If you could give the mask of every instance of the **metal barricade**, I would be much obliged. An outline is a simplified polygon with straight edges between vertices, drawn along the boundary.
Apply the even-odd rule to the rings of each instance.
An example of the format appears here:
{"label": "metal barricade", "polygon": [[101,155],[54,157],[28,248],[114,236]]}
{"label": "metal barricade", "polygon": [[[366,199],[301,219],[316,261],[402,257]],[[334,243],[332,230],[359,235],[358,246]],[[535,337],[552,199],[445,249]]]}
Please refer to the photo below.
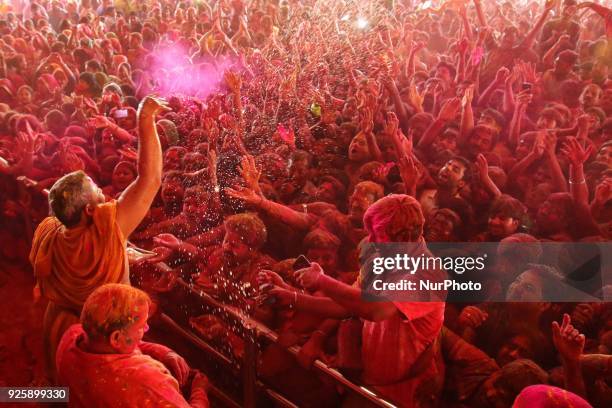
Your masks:
{"label": "metal barricade", "polygon": [[[220,302],[204,292],[197,290],[191,285],[179,278],[176,283],[178,288],[197,298],[214,314],[233,327],[239,327],[240,336],[245,343],[245,348],[239,371],[235,369],[235,365],[233,361],[188,328],[184,327],[167,314],[161,313],[161,321],[169,328],[202,351],[208,356],[224,366],[232,369],[242,380],[242,401],[237,402],[219,389],[211,390],[211,393],[229,406],[256,407],[258,393],[262,392],[279,406],[288,407],[297,407],[290,400],[260,381],[257,375],[257,363],[259,356],[259,345],[277,342],[278,337],[276,333],[268,327],[244,314],[240,309]],[[373,406],[391,408],[396,407],[379,396],[373,391],[363,386],[355,384],[338,371],[328,366],[320,360],[316,360],[311,368],[319,374],[328,378],[348,392],[355,394]],[[300,350],[297,345],[287,349],[295,358]]]}

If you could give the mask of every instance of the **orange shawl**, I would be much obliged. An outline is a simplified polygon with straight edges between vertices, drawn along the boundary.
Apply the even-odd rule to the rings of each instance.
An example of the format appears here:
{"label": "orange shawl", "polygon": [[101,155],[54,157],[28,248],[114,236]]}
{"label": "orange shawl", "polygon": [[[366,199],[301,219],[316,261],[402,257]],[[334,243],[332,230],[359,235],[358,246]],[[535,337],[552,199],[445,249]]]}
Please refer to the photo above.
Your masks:
{"label": "orange shawl", "polygon": [[68,229],[56,217],[48,217],[41,222],[34,235],[30,257],[41,294],[50,301],[44,319],[43,334],[49,375],[54,376],[55,351],[64,332],[70,325],[77,323],[82,306],[89,295],[98,287],[107,283],[127,282],[126,241],[116,222],[116,200],[98,206],[93,213],[93,221],[90,225]]}

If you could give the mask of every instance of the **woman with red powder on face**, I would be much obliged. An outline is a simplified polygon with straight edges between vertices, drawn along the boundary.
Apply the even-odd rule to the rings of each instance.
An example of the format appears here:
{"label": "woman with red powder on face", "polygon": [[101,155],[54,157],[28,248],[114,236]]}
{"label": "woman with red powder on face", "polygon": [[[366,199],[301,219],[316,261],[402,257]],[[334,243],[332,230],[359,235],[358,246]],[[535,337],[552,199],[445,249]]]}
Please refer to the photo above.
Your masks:
{"label": "woman with red powder on face", "polygon": [[102,191],[107,197],[116,198],[132,183],[137,176],[137,172],[136,167],[132,162],[122,161],[115,166],[112,176],[112,184],[102,189]]}

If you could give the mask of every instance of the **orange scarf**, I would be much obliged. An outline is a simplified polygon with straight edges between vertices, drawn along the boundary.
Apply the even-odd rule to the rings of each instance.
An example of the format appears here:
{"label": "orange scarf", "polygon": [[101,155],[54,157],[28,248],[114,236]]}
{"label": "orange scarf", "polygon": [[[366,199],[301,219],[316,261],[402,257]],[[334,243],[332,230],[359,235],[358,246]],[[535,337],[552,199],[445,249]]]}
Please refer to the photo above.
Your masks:
{"label": "orange scarf", "polygon": [[121,282],[126,273],[125,239],[116,223],[116,200],[98,206],[94,211],[91,225],[68,229],[56,217],[47,217],[38,227],[34,235],[30,259],[43,296],[63,307],[79,310],[90,293],[98,287],[106,283],[116,283]]}

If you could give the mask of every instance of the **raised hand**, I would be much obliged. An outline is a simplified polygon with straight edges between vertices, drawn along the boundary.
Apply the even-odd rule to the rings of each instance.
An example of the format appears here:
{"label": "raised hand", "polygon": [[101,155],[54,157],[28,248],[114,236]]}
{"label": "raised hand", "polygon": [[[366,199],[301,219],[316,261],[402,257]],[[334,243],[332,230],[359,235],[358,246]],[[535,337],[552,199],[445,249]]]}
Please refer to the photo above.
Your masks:
{"label": "raised hand", "polygon": [[516,102],[518,106],[526,107],[530,104],[533,98],[533,94],[528,90],[523,90],[516,95]]}
{"label": "raised hand", "polygon": [[568,34],[563,34],[558,38],[557,43],[561,46],[563,45],[567,46],[571,46],[570,37]]}
{"label": "raised hand", "polygon": [[425,48],[426,46],[426,44],[424,42],[420,41],[412,41],[412,49],[413,53],[415,53]]}
{"label": "raised hand", "polygon": [[540,76],[537,72],[535,64],[528,62],[520,61],[517,65],[517,67],[520,71],[522,75],[525,82],[529,82],[533,84],[537,84],[540,80]]}
{"label": "raised hand", "polygon": [[589,145],[586,149],[581,145],[575,137],[569,137],[566,143],[562,146],[561,152],[565,154],[568,158],[573,166],[576,167],[583,165],[588,159],[591,155],[593,151],[593,146]]}
{"label": "raised hand", "polygon": [[391,137],[395,137],[399,128],[399,120],[394,112],[388,112],[387,115],[387,120],[385,124],[384,133],[389,136]]}
{"label": "raised hand", "polygon": [[413,129],[409,129],[408,134],[406,137],[401,130],[400,128],[398,131],[398,135],[401,140],[404,154],[408,156],[412,157],[413,153],[414,141],[414,131]]}
{"label": "raised hand", "polygon": [[138,110],[138,116],[153,117],[162,112],[169,111],[171,110],[167,103],[164,99],[148,95],[141,101]]}
{"label": "raised hand", "polygon": [[558,322],[552,322],[552,332],[553,342],[557,350],[562,358],[568,361],[578,361],[583,352],[585,343],[585,336],[578,331],[571,323],[571,319],[568,314],[564,314],[562,323],[560,326]]}
{"label": "raised hand", "polygon": [[461,105],[461,100],[456,97],[447,100],[441,108],[438,117],[441,120],[447,122],[451,121],[455,119]]}
{"label": "raised hand", "polygon": [[471,105],[473,100],[474,94],[474,85],[471,85],[466,88],[463,96],[461,102],[461,106],[465,108],[467,106]]}
{"label": "raised hand", "polygon": [[257,169],[254,157],[251,155],[245,155],[242,159],[240,171],[242,176],[246,183],[246,186],[257,193],[259,195],[263,195],[260,188],[259,181],[261,175],[261,171]]}
{"label": "raised hand", "polygon": [[594,196],[594,200],[595,202],[603,205],[612,199],[612,179],[608,178],[596,186]]}
{"label": "raised hand", "polygon": [[417,164],[411,155],[407,155],[399,159],[398,164],[400,175],[404,184],[406,188],[407,192],[414,192],[417,184],[421,176],[420,170]]}
{"label": "raised hand", "polygon": [[510,75],[510,71],[505,67],[501,67],[497,72],[495,78],[495,82],[499,84],[503,84],[508,76]]}
{"label": "raised hand", "polygon": [[479,154],[476,159],[476,166],[481,180],[486,179],[488,176],[488,163],[486,158],[483,154]]}
{"label": "raised hand", "polygon": [[226,83],[231,90],[236,93],[239,92],[242,84],[242,79],[239,73],[238,73],[231,71],[226,71],[224,77],[224,79]]}
{"label": "raised hand", "polygon": [[408,98],[409,102],[418,112],[422,112],[423,108],[424,94],[419,93],[416,87],[416,82],[412,81],[409,88]]}
{"label": "raised hand", "polygon": [[35,144],[36,139],[31,133],[27,132],[19,132],[16,141],[15,151],[22,157],[33,154],[35,149]]}
{"label": "raised hand", "polygon": [[361,130],[366,134],[368,134],[372,132],[373,128],[373,111],[369,107],[362,110],[360,125],[361,123]]}

